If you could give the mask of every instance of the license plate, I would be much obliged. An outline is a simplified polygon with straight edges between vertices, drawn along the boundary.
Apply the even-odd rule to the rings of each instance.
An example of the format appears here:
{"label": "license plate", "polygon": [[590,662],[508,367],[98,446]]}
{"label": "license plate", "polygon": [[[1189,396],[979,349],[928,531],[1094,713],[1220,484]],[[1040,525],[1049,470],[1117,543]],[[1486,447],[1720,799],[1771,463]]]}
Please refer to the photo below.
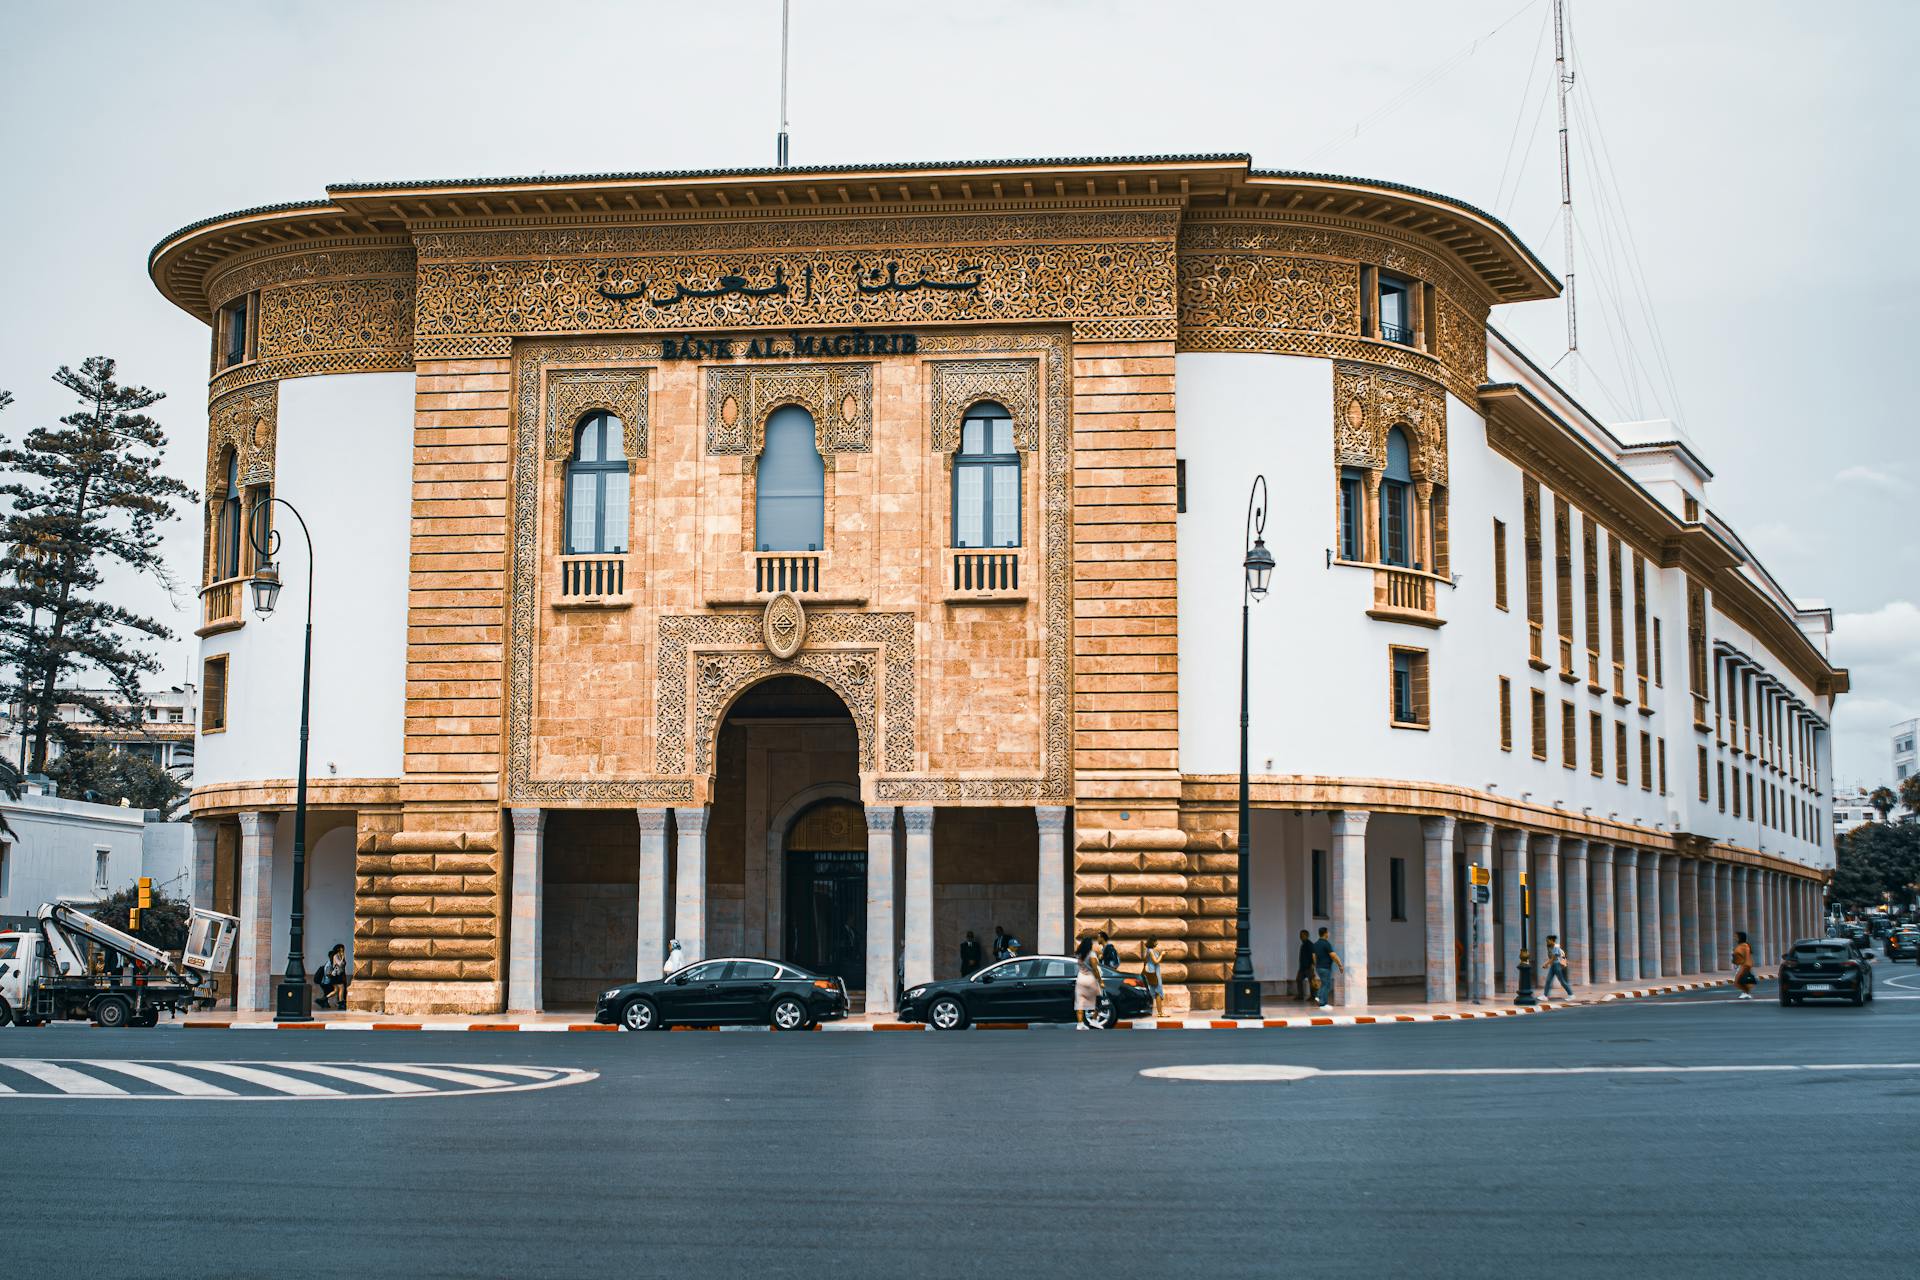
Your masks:
{"label": "license plate", "polygon": [[1828,991],[1832,989],[1831,984],[1809,984],[1806,990],[1813,991]]}

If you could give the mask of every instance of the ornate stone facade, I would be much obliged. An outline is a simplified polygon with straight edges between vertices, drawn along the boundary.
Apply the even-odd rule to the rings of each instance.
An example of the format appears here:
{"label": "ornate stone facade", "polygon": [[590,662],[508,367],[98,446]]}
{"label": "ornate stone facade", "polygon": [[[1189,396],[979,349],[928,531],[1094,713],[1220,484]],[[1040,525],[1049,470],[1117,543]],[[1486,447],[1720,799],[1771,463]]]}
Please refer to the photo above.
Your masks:
{"label": "ornate stone facade", "polygon": [[1335,465],[1379,469],[1386,465],[1387,433],[1398,425],[1410,436],[1415,476],[1424,481],[1445,485],[1448,473],[1445,391],[1437,384],[1413,374],[1350,361],[1333,361]]}
{"label": "ornate stone facade", "polygon": [[815,422],[816,447],[825,459],[841,453],[870,453],[873,446],[873,365],[843,363],[754,367],[709,366],[706,371],[706,448],[710,454],[757,456],[762,449],[767,418],[778,408],[792,404],[807,410]]}

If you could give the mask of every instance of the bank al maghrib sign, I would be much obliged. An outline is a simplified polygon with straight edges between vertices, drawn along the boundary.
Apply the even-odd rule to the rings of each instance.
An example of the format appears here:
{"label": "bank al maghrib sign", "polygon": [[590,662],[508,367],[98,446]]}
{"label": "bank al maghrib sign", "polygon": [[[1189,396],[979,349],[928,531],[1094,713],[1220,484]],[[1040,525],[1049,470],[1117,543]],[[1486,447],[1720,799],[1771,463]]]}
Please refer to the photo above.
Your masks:
{"label": "bank al maghrib sign", "polygon": [[[911,332],[881,333],[851,332],[825,334],[793,333],[745,338],[662,338],[662,360],[731,359],[740,356],[750,359],[815,358],[825,356],[908,355],[917,352],[917,335]],[[735,350],[744,341],[744,349]]]}

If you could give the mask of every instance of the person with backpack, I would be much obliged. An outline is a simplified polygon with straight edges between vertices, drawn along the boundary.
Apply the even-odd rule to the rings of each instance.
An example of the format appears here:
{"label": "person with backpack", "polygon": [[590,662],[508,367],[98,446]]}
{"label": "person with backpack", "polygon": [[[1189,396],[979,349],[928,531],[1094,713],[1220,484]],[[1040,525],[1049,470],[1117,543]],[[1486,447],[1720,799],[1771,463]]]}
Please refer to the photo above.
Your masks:
{"label": "person with backpack", "polygon": [[1756,981],[1752,966],[1752,952],[1747,933],[1743,931],[1736,933],[1736,943],[1731,958],[1736,970],[1735,982],[1741,991],[1738,1000],[1750,1000]]}
{"label": "person with backpack", "polygon": [[1570,982],[1566,951],[1559,943],[1556,935],[1549,935],[1546,940],[1549,964],[1544,988],[1542,992],[1543,996],[1550,996],[1552,985],[1556,979],[1560,982],[1569,998],[1573,995]]}
{"label": "person with backpack", "polygon": [[344,1011],[346,995],[350,977],[345,960],[345,949],[343,944],[335,944],[315,974],[315,982],[322,994],[316,1002],[317,1007],[332,1007]]}
{"label": "person with backpack", "polygon": [[1100,963],[1107,968],[1117,969],[1119,964],[1119,954],[1116,947],[1105,930],[1100,930],[1097,936],[1100,949]]}

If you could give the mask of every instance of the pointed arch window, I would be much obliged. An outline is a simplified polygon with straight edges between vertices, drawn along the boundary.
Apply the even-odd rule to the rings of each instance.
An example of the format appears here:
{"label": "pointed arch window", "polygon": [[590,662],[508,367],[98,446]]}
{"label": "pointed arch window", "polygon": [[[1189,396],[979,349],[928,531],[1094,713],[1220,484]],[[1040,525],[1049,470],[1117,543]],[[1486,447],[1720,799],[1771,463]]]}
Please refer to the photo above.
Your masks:
{"label": "pointed arch window", "polygon": [[1381,561],[1386,564],[1403,567],[1411,566],[1412,496],[1412,481],[1408,440],[1402,428],[1394,427],[1387,434],[1387,457],[1380,487],[1380,529]]}
{"label": "pointed arch window", "polygon": [[815,423],[809,412],[790,404],[775,411],[768,419],[763,450],[758,464],[755,489],[755,546],[761,551],[818,551],[824,544],[825,467],[815,441]]}
{"label": "pointed arch window", "polygon": [[565,554],[620,554],[628,550],[629,463],[624,452],[624,427],[619,418],[600,410],[584,417],[576,429],[574,450],[566,465]]}
{"label": "pointed arch window", "polygon": [[237,577],[241,571],[243,515],[237,452],[230,448],[226,451],[223,473],[223,488],[217,519],[213,580],[217,582]]}
{"label": "pointed arch window", "polygon": [[1007,410],[994,402],[981,402],[968,410],[962,424],[960,448],[954,460],[952,506],[953,546],[961,548],[1011,548],[1021,545],[1021,463],[1013,438],[1013,422]]}

